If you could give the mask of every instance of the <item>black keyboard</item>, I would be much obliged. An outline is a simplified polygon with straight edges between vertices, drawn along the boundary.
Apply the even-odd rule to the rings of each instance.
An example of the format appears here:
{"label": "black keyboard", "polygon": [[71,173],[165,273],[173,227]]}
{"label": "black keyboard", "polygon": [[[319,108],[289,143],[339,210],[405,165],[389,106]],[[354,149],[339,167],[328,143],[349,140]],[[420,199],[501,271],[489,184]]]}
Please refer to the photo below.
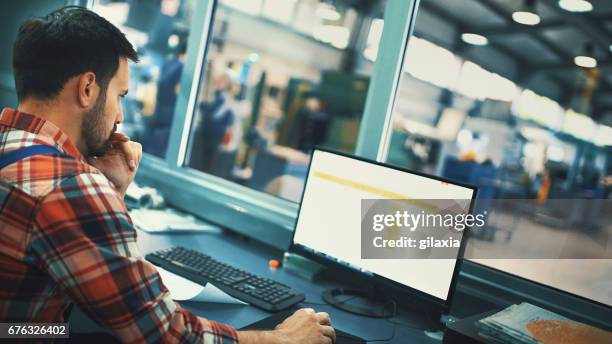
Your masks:
{"label": "black keyboard", "polygon": [[203,285],[211,283],[231,296],[267,311],[280,311],[305,300],[304,294],[295,292],[288,286],[273,280],[255,275],[218,261],[200,252],[182,247],[174,247],[149,254],[144,257],[154,264]]}

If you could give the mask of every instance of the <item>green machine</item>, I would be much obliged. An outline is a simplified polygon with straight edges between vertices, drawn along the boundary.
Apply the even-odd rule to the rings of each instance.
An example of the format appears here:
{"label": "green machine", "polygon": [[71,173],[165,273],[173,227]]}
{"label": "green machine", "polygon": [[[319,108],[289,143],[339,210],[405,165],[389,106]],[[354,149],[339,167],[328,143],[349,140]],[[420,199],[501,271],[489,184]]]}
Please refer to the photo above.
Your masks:
{"label": "green machine", "polygon": [[326,111],[330,116],[330,121],[326,140],[324,145],[330,148],[348,152],[353,152],[357,140],[358,130],[366,99],[370,78],[366,76],[347,73],[336,71],[324,71],[322,75],[321,81],[317,88],[317,93],[321,100],[325,103]]}
{"label": "green machine", "polygon": [[336,71],[323,71],[321,81],[317,89],[319,95],[326,104],[327,111],[335,117],[352,118],[360,118],[364,108],[369,82],[369,77]]}
{"label": "green machine", "polygon": [[286,117],[279,131],[279,143],[291,146],[291,138],[296,136],[296,132],[299,130],[296,116],[299,109],[303,104],[303,94],[312,94],[324,103],[324,111],[329,115],[329,121],[326,138],[323,145],[329,148],[347,152],[353,152],[355,146],[359,125],[365,104],[369,83],[369,77],[336,71],[323,71],[321,77],[320,84],[314,85],[311,81],[297,78],[291,78],[288,85],[283,106]]}

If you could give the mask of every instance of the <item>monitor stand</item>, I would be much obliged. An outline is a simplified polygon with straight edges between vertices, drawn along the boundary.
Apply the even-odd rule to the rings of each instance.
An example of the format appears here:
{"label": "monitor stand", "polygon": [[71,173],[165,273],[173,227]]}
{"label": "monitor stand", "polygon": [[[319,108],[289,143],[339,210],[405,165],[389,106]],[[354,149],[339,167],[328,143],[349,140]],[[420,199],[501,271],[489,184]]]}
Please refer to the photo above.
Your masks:
{"label": "monitor stand", "polygon": [[[353,289],[337,288],[327,290],[322,293],[322,299],[327,303],[341,310],[351,313],[364,316],[376,318],[391,318],[397,315],[397,305],[391,298],[385,298],[383,293],[377,292],[376,288],[372,288],[368,291]],[[423,329],[423,332],[428,338],[442,342],[444,334],[442,324],[436,324],[429,328]]]}
{"label": "monitor stand", "polygon": [[354,289],[337,288],[327,290],[322,293],[322,297],[325,302],[339,309],[355,314],[377,318],[389,318],[396,315],[396,304],[393,300],[383,297],[382,293],[378,293],[373,289],[369,291],[358,290]]}

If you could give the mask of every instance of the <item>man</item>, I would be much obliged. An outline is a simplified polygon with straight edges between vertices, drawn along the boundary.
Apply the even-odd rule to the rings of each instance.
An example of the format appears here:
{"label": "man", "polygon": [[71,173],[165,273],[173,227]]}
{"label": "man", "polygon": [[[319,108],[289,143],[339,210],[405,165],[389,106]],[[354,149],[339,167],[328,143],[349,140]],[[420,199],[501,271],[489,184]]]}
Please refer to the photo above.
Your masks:
{"label": "man", "polygon": [[[153,265],[143,259],[136,246],[136,234],[123,201],[125,190],[134,177],[141,157],[141,146],[115,130],[123,118],[120,100],[128,91],[128,60],[137,61],[137,54],[121,32],[107,21],[94,13],[79,7],[66,7],[41,18],[28,19],[20,28],[14,46],[13,66],[19,106],[17,110],[5,108],[0,115],[0,157],[5,163],[0,172],[0,322],[66,322],[65,312],[75,303],[95,321],[108,328],[123,342],[278,343],[332,343],[335,336],[328,315],[308,309],[299,310],[272,332],[238,332],[229,326],[198,317],[175,304]],[[56,154],[30,155],[5,164],[16,153],[32,152],[32,145],[57,150]]]}

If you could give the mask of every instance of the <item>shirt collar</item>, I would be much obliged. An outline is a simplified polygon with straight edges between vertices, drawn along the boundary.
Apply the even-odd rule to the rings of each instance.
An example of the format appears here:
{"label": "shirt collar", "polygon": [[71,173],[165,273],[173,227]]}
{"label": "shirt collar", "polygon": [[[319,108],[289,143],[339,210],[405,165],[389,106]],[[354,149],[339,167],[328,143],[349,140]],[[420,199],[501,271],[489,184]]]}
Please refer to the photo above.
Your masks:
{"label": "shirt collar", "polygon": [[61,129],[51,122],[44,119],[38,116],[19,111],[11,108],[4,108],[0,114],[0,125],[4,125],[15,129],[29,132],[37,135],[36,140],[40,143],[54,146],[64,153],[84,161],[86,160],[69,138]]}

